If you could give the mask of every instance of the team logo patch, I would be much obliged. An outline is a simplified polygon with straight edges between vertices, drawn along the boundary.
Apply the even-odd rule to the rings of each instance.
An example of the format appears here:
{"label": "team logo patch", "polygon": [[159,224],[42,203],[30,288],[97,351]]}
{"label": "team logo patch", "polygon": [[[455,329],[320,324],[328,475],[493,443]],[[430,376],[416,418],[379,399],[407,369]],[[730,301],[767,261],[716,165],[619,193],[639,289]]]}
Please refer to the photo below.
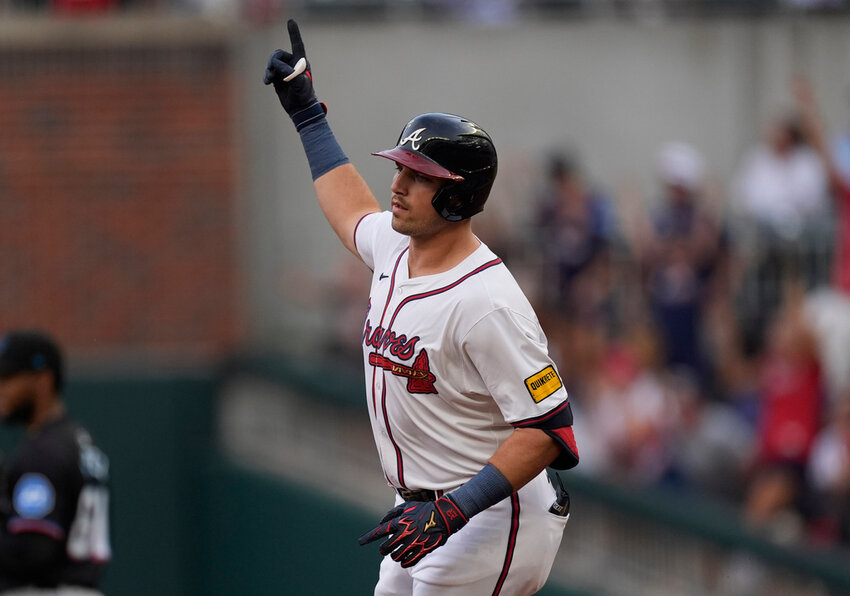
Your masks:
{"label": "team logo patch", "polygon": [[533,400],[538,403],[545,399],[562,387],[562,383],[552,364],[537,373],[525,379],[525,384]]}
{"label": "team logo patch", "polygon": [[411,366],[398,363],[378,353],[369,353],[369,364],[386,370],[397,376],[407,377],[407,392],[423,394],[438,393],[434,385],[436,378],[430,370],[429,361],[426,350],[422,349]]}
{"label": "team logo patch", "polygon": [[13,507],[20,517],[28,519],[38,519],[43,518],[52,511],[55,503],[55,491],[51,483],[44,475],[35,473],[27,473],[22,476],[15,485],[13,496]]}

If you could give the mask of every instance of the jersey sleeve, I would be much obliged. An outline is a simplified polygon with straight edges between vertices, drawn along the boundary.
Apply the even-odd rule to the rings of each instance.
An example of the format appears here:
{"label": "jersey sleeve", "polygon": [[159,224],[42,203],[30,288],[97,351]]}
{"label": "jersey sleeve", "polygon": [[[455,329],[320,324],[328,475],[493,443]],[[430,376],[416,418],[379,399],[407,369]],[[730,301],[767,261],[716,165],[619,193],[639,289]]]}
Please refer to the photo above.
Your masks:
{"label": "jersey sleeve", "polygon": [[376,262],[386,249],[390,250],[406,238],[392,229],[391,223],[392,213],[386,211],[370,213],[363,216],[355,227],[354,236],[355,246],[359,255],[366,265],[373,271],[377,268]]}
{"label": "jersey sleeve", "polygon": [[560,469],[570,468],[578,464],[578,452],[572,429],[573,418],[566,390],[555,366],[548,353],[546,338],[536,321],[508,308],[502,308],[489,313],[471,328],[463,340],[463,349],[501,411],[505,421],[517,428],[539,428],[551,436],[562,449],[562,453],[551,466]]}

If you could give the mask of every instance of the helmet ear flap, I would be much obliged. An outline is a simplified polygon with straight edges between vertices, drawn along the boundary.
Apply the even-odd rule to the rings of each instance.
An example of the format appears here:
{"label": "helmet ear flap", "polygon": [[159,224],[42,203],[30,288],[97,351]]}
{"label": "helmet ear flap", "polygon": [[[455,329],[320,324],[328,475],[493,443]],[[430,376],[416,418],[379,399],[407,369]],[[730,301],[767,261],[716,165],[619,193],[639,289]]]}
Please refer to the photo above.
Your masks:
{"label": "helmet ear flap", "polygon": [[461,215],[464,210],[464,201],[461,194],[460,196],[456,189],[450,188],[458,185],[449,183],[444,185],[437,192],[432,199],[432,205],[439,214],[446,220],[452,222],[457,222],[466,218]]}
{"label": "helmet ear flap", "polygon": [[442,217],[448,221],[452,222],[463,221],[484,210],[484,204],[492,186],[492,182],[488,185],[476,188],[474,184],[464,181],[462,182],[446,182],[435,194],[431,201],[433,206]]}

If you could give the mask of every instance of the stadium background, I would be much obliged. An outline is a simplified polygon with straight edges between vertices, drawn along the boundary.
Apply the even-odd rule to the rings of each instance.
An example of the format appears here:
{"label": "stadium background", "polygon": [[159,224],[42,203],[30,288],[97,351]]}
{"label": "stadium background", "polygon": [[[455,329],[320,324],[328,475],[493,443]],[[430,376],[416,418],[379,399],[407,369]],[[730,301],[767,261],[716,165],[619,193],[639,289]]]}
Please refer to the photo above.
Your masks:
{"label": "stadium background", "polygon": [[[301,23],[318,90],[341,144],[384,203],[391,169],[368,152],[392,145],[403,123],[418,112],[438,110],[471,115],[492,134],[500,151],[500,174],[479,229],[486,242],[509,249],[512,270],[534,299],[545,302],[552,287],[526,238],[534,235],[534,201],[552,151],[564,147],[576,153],[588,178],[643,209],[653,205],[659,148],[670,139],[690,142],[702,151],[709,173],[708,207],[726,216],[728,185],[742,156],[772,114],[790,103],[790,80],[796,71],[810,77],[831,130],[850,122],[850,17],[841,3],[706,2],[470,2],[468,13],[449,3],[407,1],[186,3],[73,0],[28,3],[5,1],[0,4],[0,315],[3,327],[38,326],[53,331],[68,348],[73,380],[68,401],[113,458],[115,561],[105,585],[107,594],[368,594],[374,580],[378,558],[354,540],[388,504],[363,410],[357,349],[367,273],[337,244],[314,202],[309,176],[297,136],[260,76],[269,52],[287,41],[284,20],[291,15]],[[749,530],[733,502],[585,472],[580,468],[562,475],[573,494],[573,514],[546,594],[850,593],[846,552],[765,537]],[[7,430],[0,437],[7,450],[17,436]]]}

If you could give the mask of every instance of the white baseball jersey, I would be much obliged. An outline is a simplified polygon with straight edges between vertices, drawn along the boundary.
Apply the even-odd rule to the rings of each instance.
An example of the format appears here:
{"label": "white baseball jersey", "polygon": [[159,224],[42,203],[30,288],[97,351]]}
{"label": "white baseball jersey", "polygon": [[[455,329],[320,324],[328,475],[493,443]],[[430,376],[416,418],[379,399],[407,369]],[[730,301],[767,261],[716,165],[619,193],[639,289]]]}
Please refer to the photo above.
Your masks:
{"label": "white baseball jersey", "polygon": [[[547,350],[547,342],[532,307],[501,260],[483,243],[459,265],[439,274],[409,278],[407,261],[409,238],[392,230],[390,211],[364,216],[354,232],[358,253],[373,272],[369,305],[362,335],[369,414],[382,466],[389,484],[397,488],[451,490],[473,477],[517,427],[568,427],[572,421],[566,391]],[[570,431],[565,445],[574,451]]]}

